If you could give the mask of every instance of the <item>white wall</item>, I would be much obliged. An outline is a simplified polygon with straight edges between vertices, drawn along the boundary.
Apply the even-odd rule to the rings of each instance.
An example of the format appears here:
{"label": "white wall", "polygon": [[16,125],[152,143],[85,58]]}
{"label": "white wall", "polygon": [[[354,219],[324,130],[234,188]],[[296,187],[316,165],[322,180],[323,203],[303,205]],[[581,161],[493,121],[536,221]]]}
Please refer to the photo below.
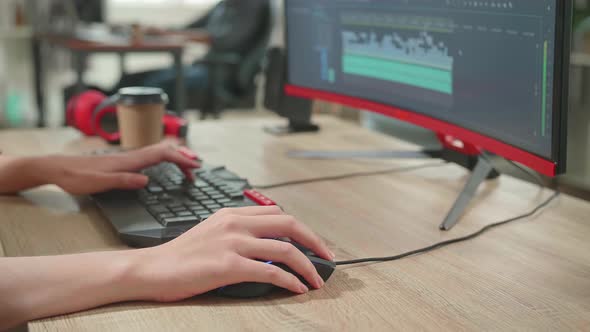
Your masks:
{"label": "white wall", "polygon": [[218,2],[218,0],[125,0],[108,0],[106,6],[106,18],[111,23],[138,23],[143,25],[165,27],[179,27],[197,18]]}

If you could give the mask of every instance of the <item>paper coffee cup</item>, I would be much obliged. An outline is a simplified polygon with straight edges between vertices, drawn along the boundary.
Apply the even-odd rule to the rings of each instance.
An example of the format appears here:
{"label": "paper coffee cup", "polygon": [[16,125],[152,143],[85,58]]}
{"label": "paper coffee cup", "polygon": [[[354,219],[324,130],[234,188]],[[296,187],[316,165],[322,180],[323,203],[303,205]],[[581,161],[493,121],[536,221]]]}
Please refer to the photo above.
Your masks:
{"label": "paper coffee cup", "polygon": [[125,149],[135,149],[159,143],[163,138],[163,119],[165,112],[167,101],[167,96],[160,88],[129,87],[120,90],[117,105],[117,114],[119,127],[121,138],[121,146]]}

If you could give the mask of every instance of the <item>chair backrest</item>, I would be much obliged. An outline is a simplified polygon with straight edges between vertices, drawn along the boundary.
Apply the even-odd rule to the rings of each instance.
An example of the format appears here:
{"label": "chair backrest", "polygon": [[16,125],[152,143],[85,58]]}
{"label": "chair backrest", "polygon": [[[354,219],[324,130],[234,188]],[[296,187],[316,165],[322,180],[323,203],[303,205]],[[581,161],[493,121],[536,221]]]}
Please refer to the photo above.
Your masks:
{"label": "chair backrest", "polygon": [[[239,65],[224,73],[220,73],[219,81],[225,82],[225,88],[237,97],[249,94],[255,87],[255,81],[256,75],[260,72],[262,61],[269,43],[271,33],[273,24],[271,10],[271,0],[265,0],[261,14],[261,22],[248,40],[233,41],[234,48],[228,49],[227,45],[213,46],[206,58],[210,57],[213,58],[227,54],[238,55],[240,59]],[[226,16],[228,10],[222,1],[215,7],[211,11],[208,15],[208,19],[205,26],[218,31],[223,31],[228,30],[231,25],[226,20],[235,16],[230,14]]]}
{"label": "chair backrest", "polygon": [[259,37],[249,50],[245,52],[236,74],[236,88],[241,92],[245,93],[252,90],[255,86],[255,78],[262,68],[262,64],[268,47],[273,25],[270,5],[270,1],[266,10],[265,18],[265,23],[260,26]]}

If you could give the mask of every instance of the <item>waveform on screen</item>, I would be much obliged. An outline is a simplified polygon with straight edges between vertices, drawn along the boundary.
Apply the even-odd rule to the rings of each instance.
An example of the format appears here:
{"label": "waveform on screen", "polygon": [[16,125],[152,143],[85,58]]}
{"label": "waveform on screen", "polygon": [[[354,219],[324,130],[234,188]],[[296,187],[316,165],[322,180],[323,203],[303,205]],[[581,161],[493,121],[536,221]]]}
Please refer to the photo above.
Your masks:
{"label": "waveform on screen", "polygon": [[449,50],[443,41],[436,41],[433,35],[425,31],[416,32],[409,36],[403,36],[396,32],[357,31],[345,30],[342,34],[342,40],[343,52],[342,56],[343,72],[351,74],[371,77],[377,79],[386,80],[451,94],[453,90],[452,72],[454,59],[449,54]]}

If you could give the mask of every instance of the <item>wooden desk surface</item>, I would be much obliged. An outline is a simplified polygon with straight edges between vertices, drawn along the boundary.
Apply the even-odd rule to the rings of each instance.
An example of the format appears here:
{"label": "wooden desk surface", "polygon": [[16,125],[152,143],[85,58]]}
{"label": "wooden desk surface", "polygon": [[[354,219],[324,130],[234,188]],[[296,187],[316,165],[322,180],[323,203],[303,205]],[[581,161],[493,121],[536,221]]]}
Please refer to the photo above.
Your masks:
{"label": "wooden desk surface", "polygon": [[[590,203],[563,195],[540,214],[508,226],[494,230],[475,240],[395,262],[344,267],[338,269],[323,289],[299,297],[281,293],[263,299],[239,300],[202,296],[176,304],[126,303],[30,323],[30,331],[166,331],[171,330],[260,331],[345,330],[349,331],[436,330],[590,330]],[[264,191],[323,236],[340,259],[396,254],[471,232],[486,224],[529,211],[552,193],[507,176],[484,186],[459,225],[449,232],[440,232],[437,227],[466,178],[467,172],[454,164],[408,172],[304,185]],[[288,159],[284,153],[290,149],[414,148],[407,144],[333,119],[321,118],[322,133],[278,138],[263,133],[262,127],[277,120],[244,120],[201,123],[192,126],[190,145],[210,162],[225,164],[255,184],[267,184],[289,180],[426,163],[422,161],[305,161]],[[124,247],[92,203],[83,198],[75,199],[49,187],[11,198],[0,198],[0,238],[7,256],[60,254]],[[7,152],[32,154],[63,151],[72,152],[87,151],[102,146],[98,140],[81,139],[72,129],[0,132],[0,149]]]}

